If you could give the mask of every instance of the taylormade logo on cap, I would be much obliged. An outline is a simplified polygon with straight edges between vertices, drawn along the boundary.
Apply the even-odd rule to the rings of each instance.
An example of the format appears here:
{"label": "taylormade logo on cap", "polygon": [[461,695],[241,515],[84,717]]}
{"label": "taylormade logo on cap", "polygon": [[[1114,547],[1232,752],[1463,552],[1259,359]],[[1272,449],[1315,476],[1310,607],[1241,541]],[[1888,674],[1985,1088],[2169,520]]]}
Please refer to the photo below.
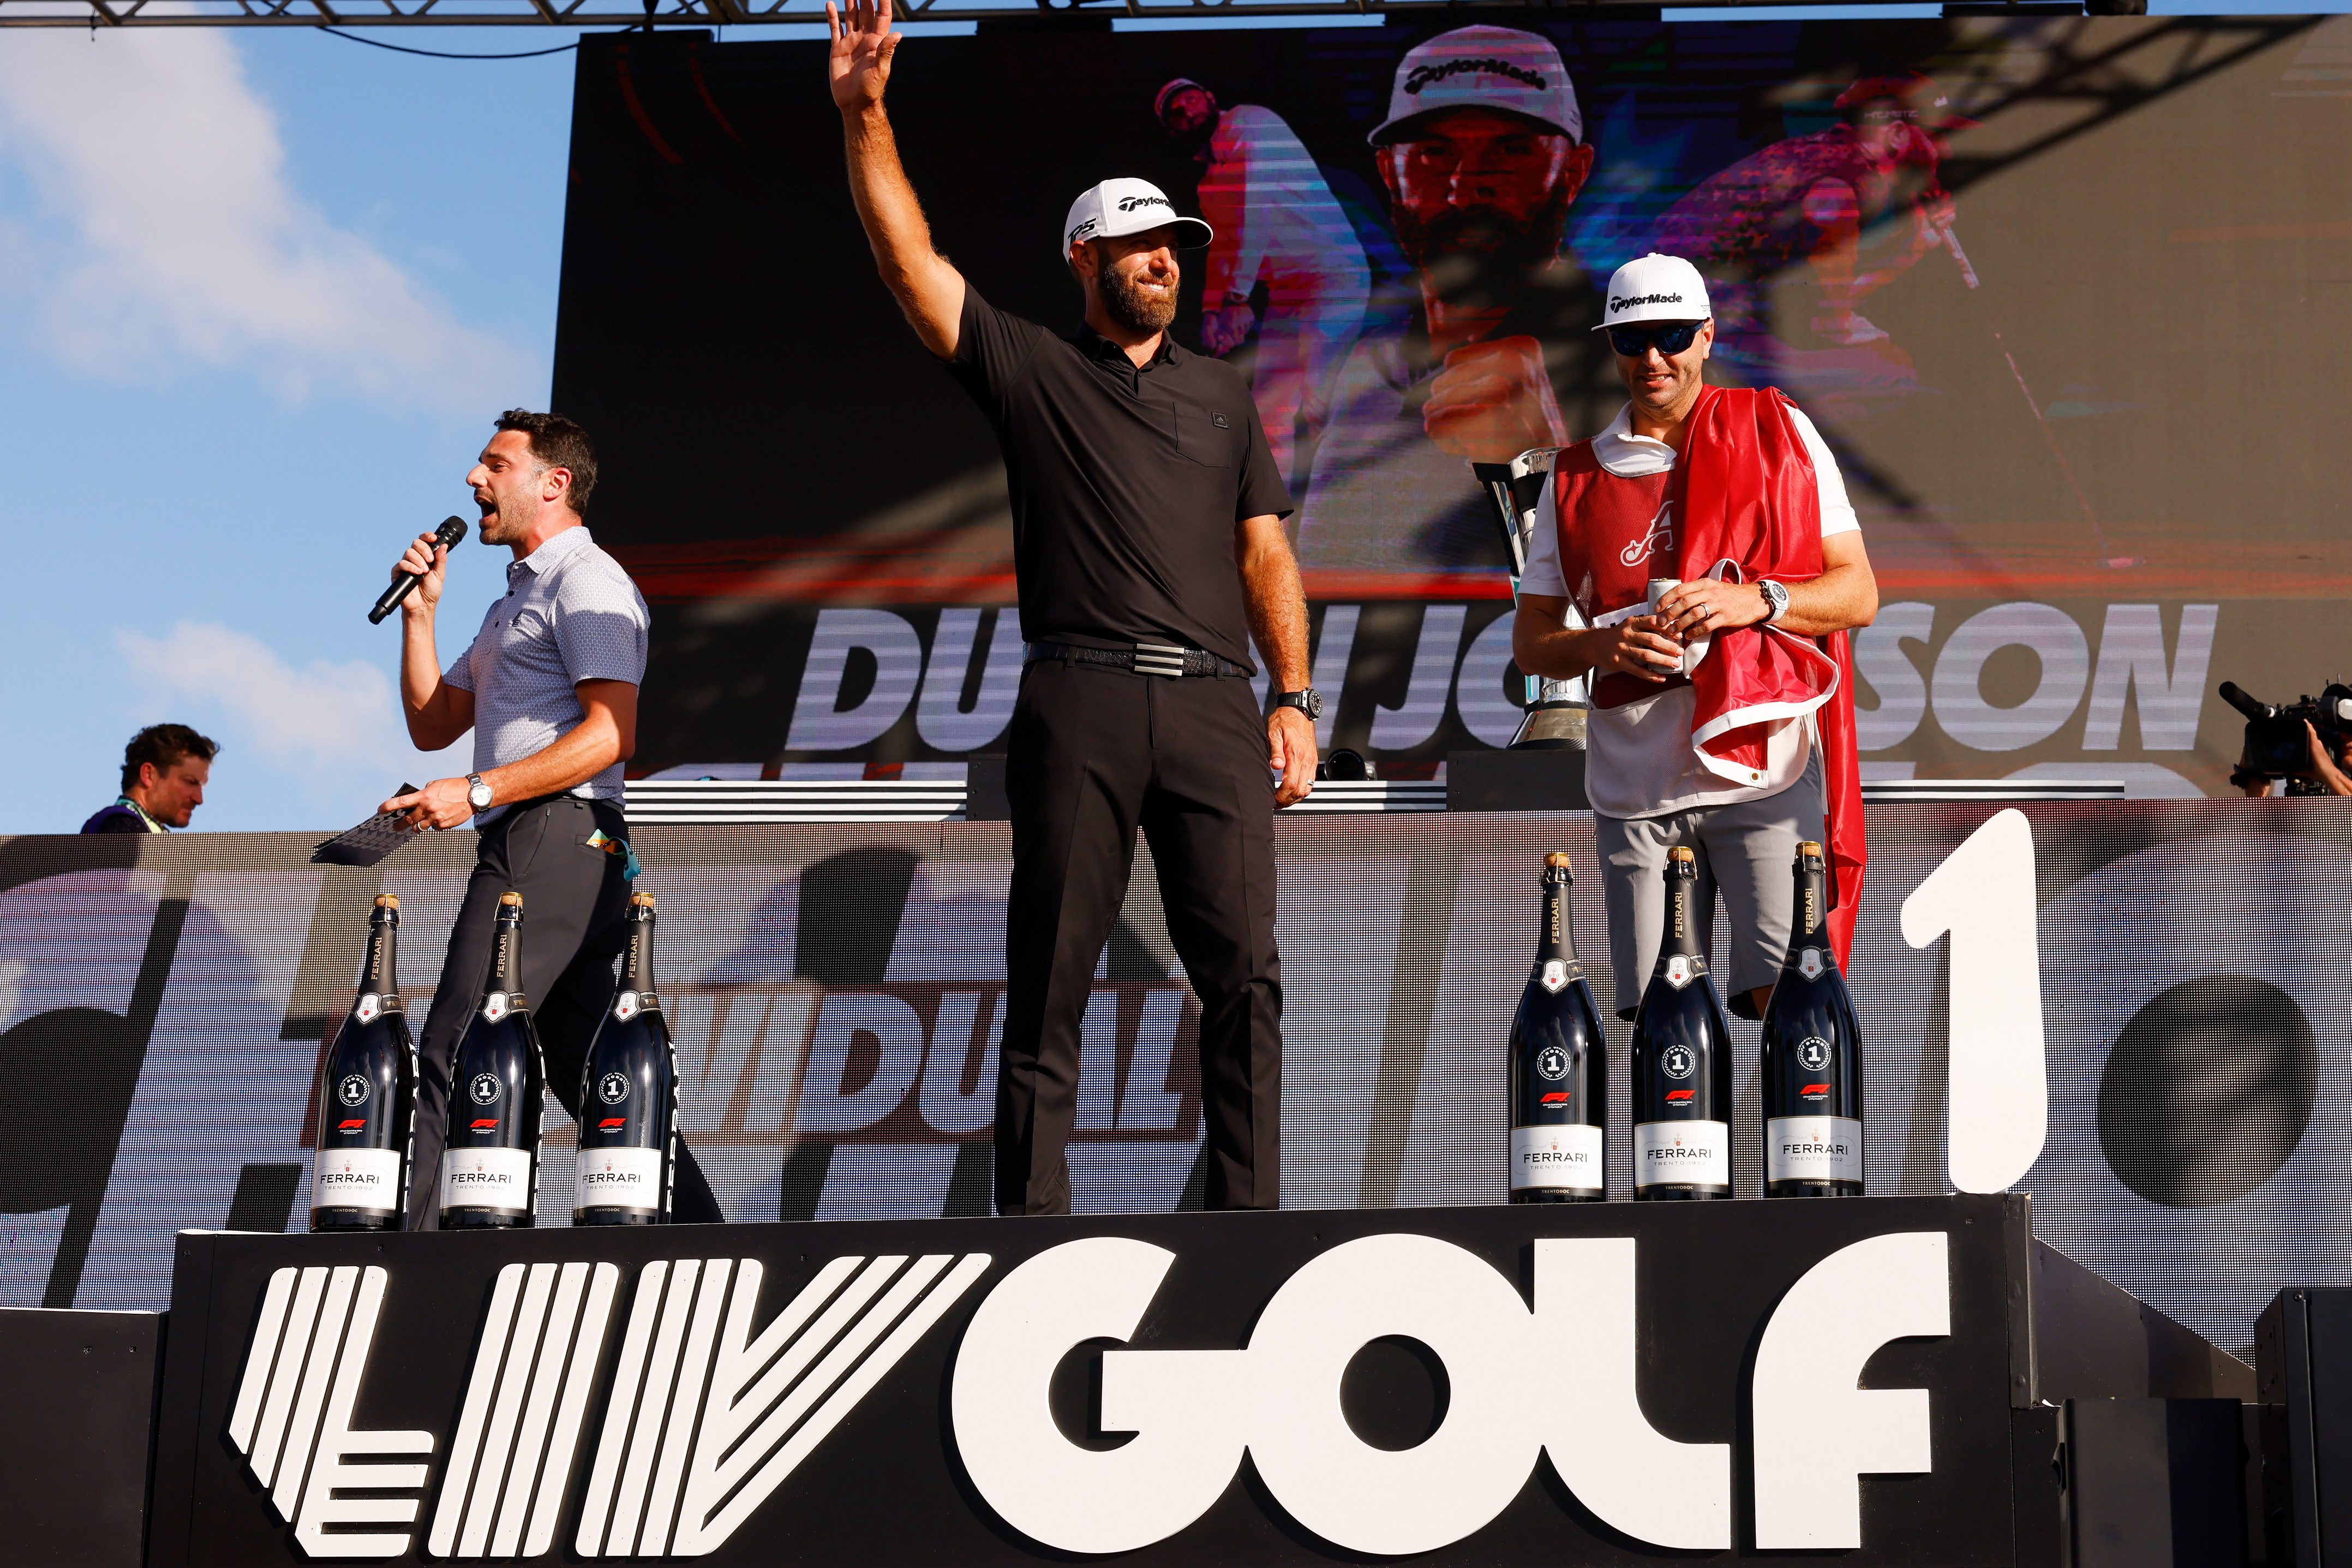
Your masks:
{"label": "taylormade logo on cap", "polygon": [[1543,36],[1511,28],[1481,25],[1457,28],[1428,40],[1407,53],[1396,68],[1387,116],[1369,137],[1375,147],[1412,138],[1413,122],[1449,108],[1486,108],[1534,121],[1545,129],[1580,142],[1583,132],[1580,110],[1559,50]]}
{"label": "taylormade logo on cap", "polygon": [[1080,240],[1116,237],[1169,226],[1177,228],[1176,244],[1183,249],[1207,246],[1214,236],[1209,225],[1199,219],[1180,216],[1169,197],[1156,186],[1140,179],[1117,178],[1102,182],[1081,195],[1073,204],[1066,219],[1063,251]]}
{"label": "taylormade logo on cap", "polygon": [[1540,90],[1548,85],[1544,76],[1538,71],[1519,67],[1506,59],[1490,58],[1464,58],[1416,68],[1405,77],[1402,90],[1410,95],[1419,95],[1430,83],[1463,74],[1488,74],[1508,78]]}
{"label": "taylormade logo on cap", "polygon": [[1601,328],[1651,321],[1686,321],[1708,319],[1712,314],[1704,279],[1693,264],[1683,258],[1653,252],[1624,264],[1612,277],[1607,292],[1607,309]]}

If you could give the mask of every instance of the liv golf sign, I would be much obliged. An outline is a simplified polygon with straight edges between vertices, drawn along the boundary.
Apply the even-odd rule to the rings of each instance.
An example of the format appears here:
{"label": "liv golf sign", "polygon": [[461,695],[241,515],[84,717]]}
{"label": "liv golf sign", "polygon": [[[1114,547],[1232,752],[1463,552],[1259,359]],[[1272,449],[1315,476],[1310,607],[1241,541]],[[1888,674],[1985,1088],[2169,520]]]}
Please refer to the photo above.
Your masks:
{"label": "liv golf sign", "polygon": [[152,1561],[161,1563],[367,1559],[708,1558],[720,1562],[1021,1562],[1130,1553],[1159,1562],[1325,1562],[1431,1554],[1444,1562],[1614,1563],[1679,1552],[1836,1553],[1843,1562],[2005,1561],[2009,1405],[2003,1272],[2025,1220],[2014,1200],[1958,1198],[1612,1208],[1563,1215],[1523,1209],[803,1226],[482,1237],[184,1237],[172,1321]]}

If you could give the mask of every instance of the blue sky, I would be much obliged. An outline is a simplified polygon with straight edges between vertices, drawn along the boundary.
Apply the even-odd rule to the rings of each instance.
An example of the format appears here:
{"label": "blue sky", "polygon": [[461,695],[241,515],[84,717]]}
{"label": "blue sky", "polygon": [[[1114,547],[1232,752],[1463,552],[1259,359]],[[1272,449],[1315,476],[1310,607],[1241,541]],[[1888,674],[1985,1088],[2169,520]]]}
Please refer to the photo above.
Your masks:
{"label": "blue sky", "polygon": [[[395,702],[396,625],[369,627],[362,615],[405,536],[469,506],[460,480],[499,407],[546,403],[551,362],[572,58],[491,62],[423,60],[307,31],[12,31],[0,52],[0,496],[14,602],[0,626],[10,667],[5,726],[18,751],[0,777],[0,832],[68,831],[113,795],[121,744],[142,722],[178,718],[225,742],[197,828],[306,828],[347,826],[403,779],[437,771],[406,745]],[[467,634],[501,581],[493,555],[475,549],[463,558],[442,618],[445,651]],[[565,35],[469,30],[403,36],[404,42],[479,50],[542,47]]]}

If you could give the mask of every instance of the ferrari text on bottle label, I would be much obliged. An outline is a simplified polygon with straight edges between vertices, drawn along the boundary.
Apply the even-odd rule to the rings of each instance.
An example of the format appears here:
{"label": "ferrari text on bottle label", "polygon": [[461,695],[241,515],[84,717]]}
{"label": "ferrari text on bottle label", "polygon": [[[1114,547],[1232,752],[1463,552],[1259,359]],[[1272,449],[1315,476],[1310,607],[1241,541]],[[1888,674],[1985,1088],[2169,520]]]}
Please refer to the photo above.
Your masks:
{"label": "ferrari text on bottle label", "polygon": [[312,1205],[318,1208],[352,1208],[391,1213],[399,1206],[401,1155],[397,1150],[357,1147],[320,1149],[316,1154]]}
{"label": "ferrari text on bottle label", "polygon": [[1603,1186],[1603,1131],[1597,1126],[1567,1124],[1552,1126],[1525,1126],[1510,1131],[1512,1165],[1510,1185],[1514,1190],[1549,1187],[1596,1192]]}
{"label": "ferrari text on bottle label", "polygon": [[520,1212],[530,1210],[531,1160],[528,1150],[490,1147],[455,1148],[445,1149],[441,1162],[441,1204],[444,1208],[478,1208]]}
{"label": "ferrari text on bottle label", "polygon": [[578,1152],[576,1202],[578,1207],[619,1207],[654,1211],[661,1207],[662,1156],[658,1149],[625,1147],[584,1147]]}
{"label": "ferrari text on bottle label", "polygon": [[1766,1128],[1767,1181],[1864,1181],[1863,1127],[1858,1120],[1831,1116],[1771,1118]]}
{"label": "ferrari text on bottle label", "polygon": [[1677,1184],[1727,1185],[1731,1179],[1728,1125],[1719,1121],[1643,1122],[1633,1128],[1636,1185]]}

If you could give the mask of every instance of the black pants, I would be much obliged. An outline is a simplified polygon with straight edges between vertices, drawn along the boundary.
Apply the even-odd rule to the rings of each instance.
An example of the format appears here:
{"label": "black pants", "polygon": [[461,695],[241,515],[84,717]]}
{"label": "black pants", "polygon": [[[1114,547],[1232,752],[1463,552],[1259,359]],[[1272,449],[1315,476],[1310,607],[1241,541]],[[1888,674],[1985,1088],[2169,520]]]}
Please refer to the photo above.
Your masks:
{"label": "black pants", "polygon": [[[614,963],[625,942],[626,884],[622,859],[587,843],[598,828],[612,839],[626,837],[625,818],[612,804],[565,796],[510,810],[480,833],[478,860],[453,927],[442,973],[419,1043],[419,1080],[408,1229],[437,1229],[439,1159],[445,1144],[454,1050],[488,978],[498,898],[509,889],[523,895],[522,989],[531,1006],[549,1087],[576,1121],[586,1051],[616,986]],[[681,1139],[674,1185],[674,1219],[687,1223],[720,1223],[724,1217],[704,1175]],[[572,1206],[569,1194],[541,1194],[542,1223],[567,1223]]]}
{"label": "black pants", "polygon": [[1270,780],[1265,729],[1248,682],[1234,678],[1164,679],[1082,664],[1039,660],[1025,667],[1009,739],[1006,776],[1014,851],[1006,939],[1008,989],[995,1120],[995,1202],[1000,1214],[1067,1214],[1071,1197],[1065,1150],[1075,1115],[1081,1024],[1098,959],[1124,900],[1139,826],[1153,850],[1170,933],[1201,1005],[1199,1039],[1208,1160],[1203,1199],[1210,1209],[1277,1207],[1281,1007]]}

